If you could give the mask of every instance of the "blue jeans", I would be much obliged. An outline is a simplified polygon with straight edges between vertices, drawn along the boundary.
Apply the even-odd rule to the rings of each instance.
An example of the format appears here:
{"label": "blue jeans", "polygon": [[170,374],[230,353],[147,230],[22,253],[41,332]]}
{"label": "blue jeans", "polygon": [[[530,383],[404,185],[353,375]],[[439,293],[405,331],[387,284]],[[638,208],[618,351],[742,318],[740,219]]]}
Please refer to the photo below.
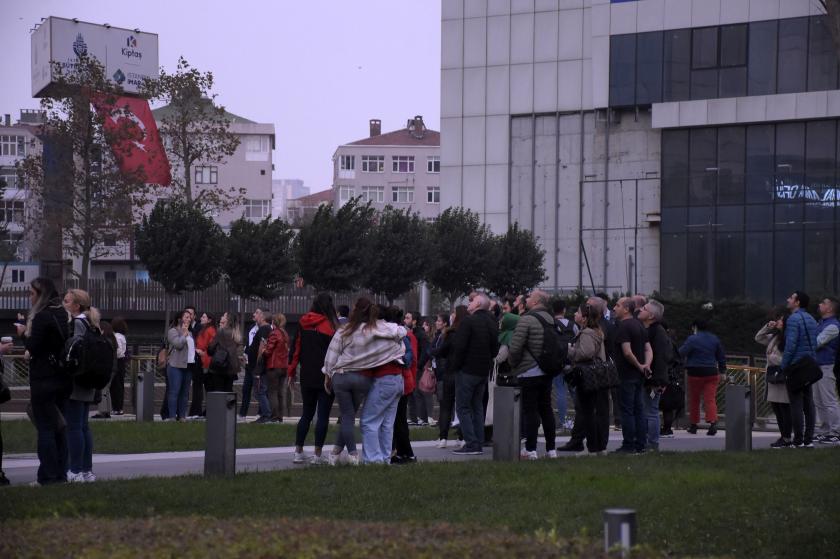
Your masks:
{"label": "blue jeans", "polygon": [[332,388],[339,406],[340,418],[340,424],[334,447],[342,450],[346,447],[348,453],[356,454],[356,445],[354,428],[356,414],[371,388],[371,378],[355,372],[346,372],[341,374],[337,374],[332,377]]}
{"label": "blue jeans", "polygon": [[93,440],[88,423],[89,407],[91,403],[74,400],[67,400],[64,409],[64,414],[67,426],[67,444],[69,456],[69,470],[73,473],[92,472],[92,464]]}
{"label": "blue jeans", "polygon": [[372,379],[372,383],[363,407],[361,415],[361,427],[363,446],[363,463],[384,464],[390,463],[394,424],[398,404],[403,394],[404,384],[402,375],[389,375]]}
{"label": "blue jeans", "polygon": [[484,439],[484,415],[483,398],[487,383],[487,378],[458,372],[456,378],[456,408],[465,444],[464,448],[468,450],[482,450]]}
{"label": "blue jeans", "polygon": [[168,365],[167,368],[167,377],[169,381],[168,404],[169,418],[171,419],[176,417],[182,419],[186,418],[187,407],[191,378],[191,372],[186,368],[178,368]]}
{"label": "blue jeans", "polygon": [[647,443],[649,448],[656,450],[659,448],[660,428],[660,420],[659,403],[661,396],[661,392],[657,391],[652,392],[655,396],[651,397],[651,390],[649,387],[644,390],[644,398],[647,422]]}
{"label": "blue jeans", "polygon": [[247,416],[247,414],[250,404],[254,379],[251,369],[245,371],[242,388],[242,400],[240,408],[239,415],[243,417]]}
{"label": "blue jeans", "polygon": [[261,418],[270,419],[271,417],[271,406],[268,397],[268,377],[266,375],[256,377],[256,382],[258,383],[257,398],[259,408],[258,413]]}
{"label": "blue jeans", "polygon": [[638,379],[626,380],[622,378],[620,386],[623,440],[622,449],[627,450],[644,451],[647,443],[647,420],[643,380],[640,375]]}
{"label": "blue jeans", "polygon": [[561,428],[565,427],[565,420],[568,410],[567,389],[563,374],[558,374],[553,380],[553,384],[556,396],[557,418],[557,427]]}

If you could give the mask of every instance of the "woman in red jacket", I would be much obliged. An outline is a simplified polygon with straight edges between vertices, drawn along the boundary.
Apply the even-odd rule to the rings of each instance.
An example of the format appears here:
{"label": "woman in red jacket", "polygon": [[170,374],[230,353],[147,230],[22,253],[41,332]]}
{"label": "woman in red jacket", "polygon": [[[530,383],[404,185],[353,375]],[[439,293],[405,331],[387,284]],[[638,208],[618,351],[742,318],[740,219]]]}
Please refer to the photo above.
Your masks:
{"label": "woman in red jacket", "polygon": [[282,422],[286,399],[286,377],[289,358],[289,336],[285,329],[287,321],[285,315],[278,313],[273,317],[273,329],[267,340],[263,353],[267,371],[265,377],[268,384],[268,397],[271,409],[271,422]]}
{"label": "woman in red jacket", "polygon": [[288,385],[292,386],[300,364],[300,387],[303,407],[302,414],[297,426],[295,455],[293,462],[297,464],[304,463],[307,458],[304,454],[303,447],[312,420],[318,411],[315,432],[315,455],[309,460],[313,464],[327,464],[327,459],[322,457],[322,448],[328,431],[330,410],[335,396],[325,390],[325,376],[322,371],[327,350],[338,325],[337,318],[331,295],[320,292],[316,297],[309,312],[301,317],[293,345],[294,348],[287,373]]}
{"label": "woman in red jacket", "polygon": [[[194,387],[194,400],[203,395],[202,392],[196,396],[195,391],[206,391],[207,387],[208,373],[211,358],[207,351],[210,344],[216,336],[216,324],[213,315],[207,313],[203,313],[200,318],[201,329],[195,341],[195,347],[196,353],[200,358],[202,370],[202,387]],[[201,401],[198,408],[201,410],[201,416],[206,416],[206,410],[201,409]]]}

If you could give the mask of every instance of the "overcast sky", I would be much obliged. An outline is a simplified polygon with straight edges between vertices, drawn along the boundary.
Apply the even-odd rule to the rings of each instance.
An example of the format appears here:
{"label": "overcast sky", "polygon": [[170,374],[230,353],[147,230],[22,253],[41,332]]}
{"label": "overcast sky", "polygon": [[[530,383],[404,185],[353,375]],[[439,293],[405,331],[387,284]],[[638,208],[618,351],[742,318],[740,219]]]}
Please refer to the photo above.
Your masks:
{"label": "overcast sky", "polygon": [[338,145],[369,136],[368,119],[381,118],[383,133],[403,127],[409,117],[422,114],[428,127],[439,131],[440,95],[440,0],[166,0],[145,0],[141,2],[89,0],[0,0],[0,113],[11,113],[16,120],[20,108],[37,108],[38,100],[31,97],[30,64],[30,30],[42,17],[57,16],[157,33],[159,37],[159,64],[172,72],[181,54],[197,69],[213,71],[218,99],[229,111],[258,122],[273,123],[276,131],[275,178],[301,178],[314,192],[332,185],[331,156]]}

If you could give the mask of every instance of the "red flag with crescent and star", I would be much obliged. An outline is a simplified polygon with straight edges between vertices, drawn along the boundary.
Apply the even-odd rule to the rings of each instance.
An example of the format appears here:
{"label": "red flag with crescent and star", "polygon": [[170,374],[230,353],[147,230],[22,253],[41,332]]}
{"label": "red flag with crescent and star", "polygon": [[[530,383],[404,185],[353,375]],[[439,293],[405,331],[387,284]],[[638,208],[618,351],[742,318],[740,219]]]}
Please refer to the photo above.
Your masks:
{"label": "red flag with crescent and star", "polygon": [[128,174],[140,174],[146,183],[168,186],[171,182],[170,166],[153,116],[147,100],[133,97],[117,97],[112,104],[106,95],[92,95],[91,101],[101,117],[108,141],[122,172]]}

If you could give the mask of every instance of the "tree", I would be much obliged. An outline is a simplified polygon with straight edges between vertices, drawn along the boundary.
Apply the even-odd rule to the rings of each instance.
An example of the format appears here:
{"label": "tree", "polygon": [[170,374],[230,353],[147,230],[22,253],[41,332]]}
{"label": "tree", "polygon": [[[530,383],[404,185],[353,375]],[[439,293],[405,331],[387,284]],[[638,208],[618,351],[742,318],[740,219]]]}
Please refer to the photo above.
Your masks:
{"label": "tree", "polygon": [[[221,266],[225,259],[225,237],[220,227],[209,217],[205,215],[195,206],[185,201],[177,200],[159,200],[148,216],[143,216],[141,223],[135,227],[135,243],[137,256],[148,270],[151,278],[161,284],[169,296],[187,291],[200,291],[218,282],[221,274]],[[167,299],[166,319],[169,323],[169,304]]]}
{"label": "tree", "polygon": [[[242,298],[258,297],[269,300],[276,298],[280,293],[280,288],[293,279],[294,267],[292,256],[292,242],[295,234],[284,220],[267,218],[260,222],[255,223],[244,218],[240,218],[232,223],[228,237],[226,255],[223,265],[223,270],[231,291]],[[240,318],[240,324],[245,325],[243,314]],[[244,307],[240,307],[240,311],[244,314]]]}
{"label": "tree", "polygon": [[231,119],[223,107],[215,104],[216,95],[211,93],[214,81],[212,72],[201,73],[180,56],[175,73],[169,74],[162,67],[157,80],[145,80],[142,93],[149,98],[167,104],[164,108],[157,111],[158,127],[169,158],[177,172],[173,173],[172,184],[187,202],[195,204],[207,211],[230,209],[240,204],[246,189],[232,187],[226,188],[215,185],[204,185],[199,189],[193,185],[194,165],[218,163],[233,155],[240,143],[239,137],[230,131]]}
{"label": "tree", "polygon": [[[62,244],[54,251],[59,259],[67,255],[80,258],[81,266],[76,273],[82,285],[86,285],[91,260],[112,254],[114,245],[120,242],[130,242],[132,220],[150,200],[154,186],[145,184],[143,168],[129,174],[119,169],[113,154],[106,144],[118,145],[122,139],[134,137],[137,127],[130,119],[122,119],[116,128],[106,132],[103,126],[105,115],[90,108],[93,95],[112,107],[123,91],[106,78],[102,64],[83,54],[65,75],[61,65],[54,63],[55,84],[50,96],[40,101],[46,117],[39,134],[44,153],[31,153],[21,164],[21,178],[30,184],[31,192],[28,203],[27,228],[47,242],[55,240]],[[125,157],[133,149],[129,143]]]}
{"label": "tree", "polygon": [[510,294],[519,294],[534,287],[546,279],[544,264],[545,251],[540,248],[538,240],[531,231],[518,228],[518,223],[514,223],[505,234],[492,237],[489,266],[486,271],[485,287],[499,295]]}
{"label": "tree", "polygon": [[363,286],[375,293],[385,294],[391,306],[396,298],[410,290],[412,286],[423,278],[429,264],[428,227],[417,213],[411,213],[408,209],[400,211],[388,205],[378,216],[378,221],[372,230],[369,240],[369,256],[366,267],[366,277]]}
{"label": "tree", "polygon": [[334,213],[332,204],[323,205],[319,208],[311,222],[302,226],[294,242],[294,253],[300,276],[305,282],[314,286],[319,290],[350,291],[364,283],[369,252],[367,242],[374,219],[375,212],[369,203],[361,206],[359,198],[353,198]]}
{"label": "tree", "polygon": [[431,239],[432,261],[427,278],[431,284],[449,297],[452,306],[457,297],[482,285],[484,277],[491,237],[485,225],[481,224],[478,215],[471,211],[461,208],[447,208],[431,226]]}

